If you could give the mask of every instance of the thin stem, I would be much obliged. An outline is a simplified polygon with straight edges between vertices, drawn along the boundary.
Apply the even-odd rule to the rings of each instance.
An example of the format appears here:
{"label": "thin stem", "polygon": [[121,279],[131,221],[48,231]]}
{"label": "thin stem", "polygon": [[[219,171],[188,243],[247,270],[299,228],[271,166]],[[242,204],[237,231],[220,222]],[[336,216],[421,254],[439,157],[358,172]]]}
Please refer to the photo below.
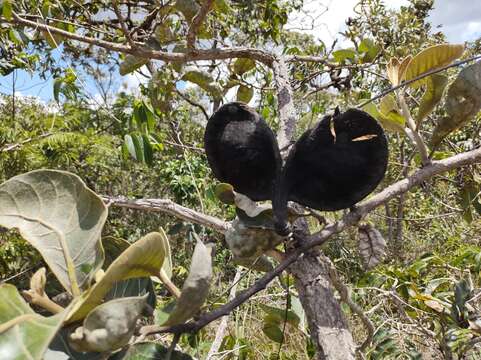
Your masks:
{"label": "thin stem", "polygon": [[428,150],[422,138],[416,129],[416,123],[412,117],[406,102],[403,91],[395,91],[401,108],[401,111],[406,120],[407,125],[409,130],[407,133],[409,138],[413,140],[419,152],[421,157],[421,161],[424,167],[430,163],[428,154]]}

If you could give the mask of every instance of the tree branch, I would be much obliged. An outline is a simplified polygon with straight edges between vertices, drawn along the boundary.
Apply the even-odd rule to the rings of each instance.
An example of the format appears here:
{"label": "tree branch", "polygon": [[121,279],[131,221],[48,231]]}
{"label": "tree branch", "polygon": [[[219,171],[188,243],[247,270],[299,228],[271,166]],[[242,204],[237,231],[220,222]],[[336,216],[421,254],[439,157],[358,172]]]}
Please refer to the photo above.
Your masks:
{"label": "tree branch", "polygon": [[277,139],[280,149],[288,145],[294,136],[296,124],[296,120],[297,120],[293,103],[293,94],[289,79],[289,72],[286,63],[282,57],[277,59],[272,64],[276,86],[279,116],[279,127]]}
{"label": "tree branch", "polygon": [[207,112],[204,107],[200,104],[190,99],[188,96],[177,89],[175,89],[176,93],[184,100],[191,105],[196,107],[200,109],[207,121],[209,120],[209,116],[207,113]]}
{"label": "tree branch", "polygon": [[122,31],[124,34],[131,47],[135,49],[136,45],[133,40],[130,34],[126,24],[119,8],[117,0],[113,0],[112,3],[114,10],[115,13],[118,19],[121,26]]}
{"label": "tree branch", "polygon": [[3,146],[5,147],[0,148],[0,153],[2,152],[6,152],[15,150],[19,148],[28,143],[39,140],[52,135],[54,133],[47,132],[49,133],[42,134],[37,137],[31,138],[29,138],[18,143],[10,144]]}
{"label": "tree branch", "polygon": [[194,48],[196,37],[201,25],[209,11],[212,9],[213,4],[214,0],[205,0],[202,5],[198,12],[194,17],[188,31],[187,38],[187,48],[191,50]]}
{"label": "tree branch", "polygon": [[363,351],[372,342],[375,329],[373,324],[363,310],[357,303],[352,300],[349,288],[345,285],[339,277],[337,270],[334,265],[329,258],[324,256],[325,261],[329,267],[329,273],[332,283],[334,287],[338,292],[340,296],[342,301],[348,305],[352,312],[356,314],[360,317],[362,322],[368,333],[366,338],[364,342],[358,347],[358,351]]}
{"label": "tree branch", "polygon": [[412,175],[389,186],[379,193],[367,200],[356,206],[355,210],[343,216],[341,220],[327,226],[319,232],[307,237],[302,245],[294,250],[273,270],[267,273],[253,284],[250,288],[240,293],[231,301],[210,312],[203,315],[198,319],[184,324],[176,325],[171,327],[153,326],[146,326],[141,329],[142,334],[161,333],[171,332],[172,333],[195,332],[222,316],[229,314],[233,309],[239,306],[246,301],[252,296],[263,289],[276,277],[286,269],[300,257],[303,253],[312,248],[323,244],[333,235],[342,231],[348,227],[356,224],[364,216],[377,207],[387,202],[391,199],[409,190],[434,176],[463,166],[481,163],[481,148],[480,148],[438,161],[433,161],[430,165],[418,170]]}
{"label": "tree branch", "polygon": [[229,223],[217,218],[179,205],[168,199],[130,199],[123,197],[117,197],[105,195],[101,195],[102,200],[109,206],[113,206],[134,209],[159,212],[164,212],[179,218],[211,228],[224,234],[229,227]]}
{"label": "tree branch", "polygon": [[151,60],[161,60],[167,62],[176,62],[183,63],[192,61],[207,60],[218,60],[236,58],[251,58],[270,66],[274,60],[274,56],[270,53],[265,51],[253,48],[239,48],[211,49],[205,50],[199,49],[194,52],[180,53],[172,53],[156,50],[152,50],[142,43],[134,42],[137,47],[133,48],[127,45],[115,43],[108,41],[85,36],[63,30],[56,27],[25,19],[20,17],[17,13],[13,12],[13,23],[22,25],[36,29],[47,31],[53,34],[61,35],[68,39],[97,46],[109,50],[133,55]]}

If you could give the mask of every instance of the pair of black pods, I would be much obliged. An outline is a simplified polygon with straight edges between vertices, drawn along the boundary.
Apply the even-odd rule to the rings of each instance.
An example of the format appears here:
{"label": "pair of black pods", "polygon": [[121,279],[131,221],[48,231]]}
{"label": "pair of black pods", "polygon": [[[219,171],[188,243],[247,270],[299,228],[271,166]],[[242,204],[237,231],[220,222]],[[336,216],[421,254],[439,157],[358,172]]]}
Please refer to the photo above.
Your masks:
{"label": "pair of black pods", "polygon": [[297,140],[283,164],[275,135],[261,116],[245,104],[236,101],[222,106],[209,118],[204,137],[205,150],[209,164],[215,176],[219,181],[231,184],[237,192],[244,194],[255,201],[272,200],[276,232],[280,235],[285,235],[290,232],[287,220],[287,202],[292,201],[320,211],[334,211],[351,207],[364,198],[375,189],[384,176],[387,167],[388,155],[387,141],[383,129],[375,119],[365,112],[357,109],[349,109],[342,114],[337,110],[331,115],[326,116],[312,128],[308,130]]}

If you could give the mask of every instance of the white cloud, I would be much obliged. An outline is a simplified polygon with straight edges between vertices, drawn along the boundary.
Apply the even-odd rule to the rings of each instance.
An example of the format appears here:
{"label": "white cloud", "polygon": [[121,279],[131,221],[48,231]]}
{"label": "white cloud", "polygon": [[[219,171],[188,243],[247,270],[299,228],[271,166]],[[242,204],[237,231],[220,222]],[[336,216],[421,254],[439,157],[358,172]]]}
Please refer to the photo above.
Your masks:
{"label": "white cloud", "polygon": [[454,43],[461,43],[465,41],[471,41],[481,37],[481,1],[477,0],[435,0],[433,11],[430,13],[429,20],[433,26],[434,31],[439,25],[441,30],[446,36],[448,41]]}
{"label": "white cloud", "polygon": [[[299,30],[303,32],[311,34],[316,38],[324,42],[328,48],[337,37],[340,42],[336,45],[341,48],[343,39],[338,33],[346,29],[345,21],[349,17],[355,16],[354,7],[358,2],[358,0],[309,0],[304,3],[303,11],[290,16],[288,28]],[[481,0],[435,0],[434,8],[427,20],[431,22],[434,31],[438,31],[437,28],[441,24],[440,30],[446,35],[448,41],[452,43],[461,43],[465,41],[471,41],[481,37]],[[410,5],[408,0],[385,0],[384,2],[389,8],[398,9],[402,6]]]}
{"label": "white cloud", "polygon": [[[121,78],[122,86],[121,84],[121,89],[127,93],[135,95],[140,95],[140,84],[146,85],[149,79],[135,72],[126,75]],[[140,68],[140,70],[143,73],[148,74],[149,72],[145,65]]]}
{"label": "white cloud", "polygon": [[[329,48],[335,39],[342,40],[338,33],[346,29],[345,21],[350,17],[355,16],[354,8],[359,0],[311,0],[305,2],[302,11],[291,15],[289,21],[290,26],[288,28],[299,30],[303,32],[311,34],[316,38],[324,42]],[[407,0],[388,0],[384,2],[389,8],[398,9],[400,6],[409,4]]]}

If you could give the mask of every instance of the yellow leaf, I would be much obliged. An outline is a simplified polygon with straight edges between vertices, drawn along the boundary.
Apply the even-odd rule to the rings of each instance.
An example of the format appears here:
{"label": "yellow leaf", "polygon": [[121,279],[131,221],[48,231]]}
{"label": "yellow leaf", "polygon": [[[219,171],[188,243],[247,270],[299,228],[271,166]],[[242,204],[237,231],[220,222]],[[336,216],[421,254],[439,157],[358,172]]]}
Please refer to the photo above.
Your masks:
{"label": "yellow leaf", "polygon": [[[420,75],[432,70],[448,65],[458,58],[461,57],[464,51],[464,45],[439,44],[427,48],[423,50],[415,56],[408,65],[404,76],[404,80],[408,81],[413,79]],[[417,88],[426,82],[421,80],[409,85],[414,88]]]}
{"label": "yellow leaf", "polygon": [[438,302],[434,300],[426,300],[424,301],[425,305],[434,310],[438,312],[443,312],[444,309],[442,305]]}
{"label": "yellow leaf", "polygon": [[161,228],[159,233],[154,232],[148,234],[133,244],[128,248],[114,261],[110,265],[103,276],[87,291],[83,293],[79,300],[74,306],[70,312],[66,321],[68,324],[83,319],[93,309],[101,303],[106,295],[116,282],[137,277],[145,277],[153,275],[158,275],[164,261],[168,239],[164,232]]}
{"label": "yellow leaf", "polygon": [[387,66],[387,75],[393,86],[395,86],[399,85],[403,78],[407,67],[411,61],[413,57],[409,56],[400,61],[396,58],[391,58]]}

